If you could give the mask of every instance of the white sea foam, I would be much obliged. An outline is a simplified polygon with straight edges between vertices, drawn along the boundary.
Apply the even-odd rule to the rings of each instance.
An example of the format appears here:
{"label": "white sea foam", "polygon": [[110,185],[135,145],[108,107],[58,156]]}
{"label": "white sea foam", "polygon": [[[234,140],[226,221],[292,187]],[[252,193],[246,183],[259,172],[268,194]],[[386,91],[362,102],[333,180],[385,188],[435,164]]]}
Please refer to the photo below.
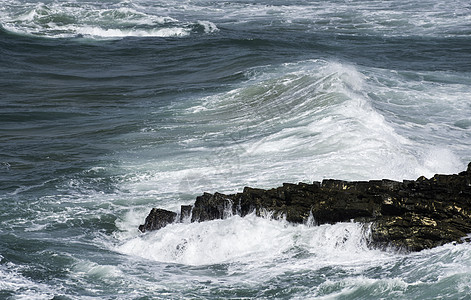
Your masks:
{"label": "white sea foam", "polygon": [[291,225],[286,222],[257,217],[253,214],[243,218],[235,216],[222,220],[217,220],[199,223],[183,224],[171,224],[158,231],[130,238],[116,247],[117,251],[131,255],[157,261],[197,265],[216,264],[230,262],[239,262],[243,263],[254,262],[265,264],[281,257],[288,259],[292,255],[296,255],[300,248],[309,253],[309,258],[299,265],[305,268],[308,263],[313,268],[319,268],[334,263],[343,264],[354,264],[372,260],[371,255],[376,252],[367,248],[368,231],[359,224],[349,223],[341,223],[334,225],[311,226],[301,225]]}
{"label": "white sea foam", "polygon": [[70,5],[66,2],[37,3],[33,2],[29,3],[13,1],[9,1],[9,5],[0,9],[1,25],[7,30],[21,34],[30,34],[53,38],[64,38],[81,36],[98,39],[111,39],[127,37],[180,37],[190,35],[196,26],[202,26],[204,33],[211,33],[219,30],[213,22],[201,20],[189,21],[180,21],[170,16],[162,15],[169,12],[165,10],[157,10],[153,12],[147,8],[138,6],[126,1],[120,3],[104,5],[97,3],[91,3],[87,5]]}
{"label": "white sea foam", "polygon": [[80,35],[93,37],[104,38],[112,38],[135,37],[178,37],[185,36],[190,34],[190,29],[181,27],[152,29],[148,30],[132,29],[104,29],[100,27],[81,27],[75,29],[75,33]]}
{"label": "white sea foam", "polygon": [[[181,286],[190,289],[198,286],[202,283],[210,283],[227,292],[233,286],[243,286],[249,290],[254,289],[262,293],[264,289],[272,289],[273,285],[278,286],[286,280],[290,280],[290,299],[328,299],[366,294],[370,297],[381,297],[388,295],[402,298],[405,294],[411,295],[417,287],[420,294],[429,285],[433,293],[437,293],[436,286],[442,286],[454,294],[457,289],[465,293],[470,290],[467,284],[469,270],[469,244],[461,245],[450,244],[417,253],[401,254],[368,249],[365,238],[368,238],[368,229],[356,223],[342,223],[321,226],[291,225],[285,222],[259,218],[252,215],[243,218],[237,217],[201,223],[170,225],[158,231],[124,239],[112,249],[130,256],[130,260],[143,262],[149,265],[149,273],[159,278],[158,285],[171,281],[175,288]],[[178,275],[156,268],[155,262],[159,266],[176,263],[178,267]],[[155,287],[155,281],[139,281],[139,286],[144,289]],[[195,266],[191,268],[194,272],[190,272],[179,264]],[[315,281],[312,285],[308,283],[311,279]]]}
{"label": "white sea foam", "polygon": [[[215,94],[198,95],[162,109],[172,117],[172,124],[146,122],[141,132],[127,134],[126,144],[133,140],[133,134],[146,134],[159,140],[158,146],[137,144],[130,154],[116,152],[113,162],[122,163],[117,176],[110,178],[106,170],[95,168],[78,175],[33,186],[22,186],[4,198],[9,203],[19,203],[14,208],[27,210],[27,214],[1,221],[5,232],[23,239],[21,243],[6,247],[12,251],[31,242],[42,247],[64,248],[67,256],[78,257],[72,264],[59,258],[57,262],[36,260],[37,251],[32,248],[34,262],[19,266],[0,258],[0,290],[14,293],[17,299],[50,299],[55,296],[87,298],[79,293],[122,299],[147,297],[153,295],[172,298],[219,297],[242,297],[310,299],[359,298],[366,294],[373,298],[425,298],[419,294],[431,290],[438,297],[470,295],[471,254],[469,244],[444,246],[408,255],[376,251],[366,248],[368,229],[352,223],[316,226],[298,225],[252,216],[192,224],[173,224],[157,232],[139,234],[136,227],[143,222],[152,204],[176,211],[180,205],[190,203],[203,191],[240,192],[243,186],[274,187],[285,181],[310,181],[330,177],[350,180],[381,178],[401,179],[462,171],[469,160],[471,95],[467,78],[456,72],[411,72],[370,68],[339,61],[308,60],[287,64],[255,67],[245,72],[246,80],[232,86],[221,86]],[[361,1],[349,2],[327,1],[280,5],[275,2],[219,2],[170,0],[166,2],[148,0],[118,1],[29,1],[5,0],[0,7],[0,27],[17,33],[57,38],[82,36],[97,39],[117,39],[128,36],[183,36],[221,31],[226,34],[243,22],[246,32],[264,31],[276,34],[278,26],[309,33],[332,33],[332,35],[449,37],[469,35],[469,1]],[[36,263],[49,271],[56,267],[64,272],[35,279]],[[119,188],[109,193],[94,184],[111,180],[106,189]],[[18,171],[18,167],[4,163],[3,170]],[[42,191],[33,199],[34,188]],[[28,198],[26,202],[18,201],[24,195]],[[40,196],[52,190],[54,195]]]}
{"label": "white sea foam", "polygon": [[[50,286],[43,283],[33,281],[21,275],[18,266],[11,263],[4,264],[0,264],[0,290],[2,293],[10,293],[14,295],[14,299],[51,299],[54,295],[61,294],[59,290],[55,290]],[[3,258],[0,254],[0,262]]]}
{"label": "white sea foam", "polygon": [[219,29],[213,22],[207,21],[197,21],[197,25],[198,24],[204,27],[204,32],[207,33],[211,33],[219,31]]}
{"label": "white sea foam", "polygon": [[213,2],[209,7],[205,1],[193,1],[182,4],[181,1],[172,0],[166,3],[177,13],[184,11],[203,17],[217,18],[218,22],[232,25],[249,24],[256,22],[265,23],[267,29],[276,30],[278,26],[292,26],[294,30],[301,28],[310,32],[334,32],[341,35],[369,35],[400,36],[410,35],[421,36],[466,36],[469,32],[462,24],[469,24],[469,13],[470,7],[468,1],[464,0],[455,1],[451,3],[436,0],[419,2],[401,1],[388,2],[380,1],[355,1],[354,5],[349,2],[334,1],[286,3],[282,4],[262,1],[258,2]]}
{"label": "white sea foam", "polygon": [[[187,26],[202,25],[205,32],[219,31],[213,22],[234,25],[258,22],[266,23],[269,30],[276,30],[278,26],[292,26],[295,30],[301,28],[310,32],[334,32],[340,35],[369,35],[400,36],[408,35],[437,37],[465,36],[470,32],[462,24],[469,23],[469,3],[464,0],[447,3],[445,8],[441,1],[424,1],[412,4],[408,1],[401,1],[392,3],[380,1],[356,1],[355,5],[333,1],[315,2],[284,5],[240,2],[232,3],[208,3],[204,1],[193,1],[182,4],[181,1],[167,1],[165,5],[144,0],[111,2],[106,4],[89,2],[85,5],[75,5],[60,1],[52,1],[46,4],[42,3],[12,0],[8,0],[0,9],[1,24],[5,29],[24,34],[37,34],[48,37],[73,37],[77,28],[84,24],[89,27],[97,26],[103,29],[119,29],[123,25],[161,24],[174,23],[179,27],[183,24]],[[62,27],[67,24],[72,25],[72,30]],[[192,20],[186,20],[190,15]],[[110,38],[107,34],[103,38]]]}

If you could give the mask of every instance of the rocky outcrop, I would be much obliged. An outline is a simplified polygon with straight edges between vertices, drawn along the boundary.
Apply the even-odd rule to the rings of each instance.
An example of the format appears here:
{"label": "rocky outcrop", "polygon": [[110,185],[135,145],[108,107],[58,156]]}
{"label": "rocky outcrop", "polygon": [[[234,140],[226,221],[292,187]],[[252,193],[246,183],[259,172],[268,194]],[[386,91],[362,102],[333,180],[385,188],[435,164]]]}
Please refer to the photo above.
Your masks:
{"label": "rocky outcrop", "polygon": [[400,182],[389,180],[355,181],[326,180],[312,183],[284,184],[280,187],[268,190],[245,187],[242,193],[226,195],[219,193],[211,194],[205,193],[197,198],[193,206],[182,206],[180,214],[160,209],[152,209],[144,224],[139,227],[142,232],[159,229],[170,223],[187,221],[198,222],[225,218],[236,214],[242,216],[254,212],[258,215],[269,213],[275,218],[284,218],[291,223],[304,223],[311,215],[317,224],[351,221],[371,224],[370,246],[379,248],[392,247],[413,251],[418,251],[452,242],[462,242],[471,231],[471,162],[466,171],[452,175],[436,175],[429,179],[422,177],[414,181],[406,181]]}
{"label": "rocky outcrop", "polygon": [[153,208],[147,217],[144,224],[139,226],[139,230],[142,232],[148,231],[157,230],[171,223],[175,222],[177,215],[177,213],[162,209],[154,208]]}

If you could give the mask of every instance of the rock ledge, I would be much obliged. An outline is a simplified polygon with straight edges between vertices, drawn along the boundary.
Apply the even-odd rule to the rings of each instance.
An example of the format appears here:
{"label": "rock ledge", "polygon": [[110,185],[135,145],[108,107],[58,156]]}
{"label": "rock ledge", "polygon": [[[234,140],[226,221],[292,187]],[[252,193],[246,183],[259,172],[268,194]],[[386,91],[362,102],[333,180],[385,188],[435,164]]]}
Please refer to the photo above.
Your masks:
{"label": "rock ledge", "polygon": [[471,231],[471,162],[466,171],[451,175],[436,175],[429,179],[421,177],[414,181],[399,182],[390,180],[353,181],[327,180],[310,184],[304,183],[293,184],[285,183],[280,187],[268,190],[245,187],[242,193],[226,195],[219,193],[210,194],[206,193],[197,197],[194,205],[183,205],[179,213],[153,208],[143,224],[138,227],[141,232],[157,230],[173,222],[199,222],[224,218],[234,215],[244,216],[255,211],[258,216],[267,212],[278,218],[284,217],[288,221],[294,223],[306,223],[311,215],[317,224],[351,221],[371,224],[370,246],[376,248],[392,247],[409,251],[418,251],[452,242],[462,243]]}

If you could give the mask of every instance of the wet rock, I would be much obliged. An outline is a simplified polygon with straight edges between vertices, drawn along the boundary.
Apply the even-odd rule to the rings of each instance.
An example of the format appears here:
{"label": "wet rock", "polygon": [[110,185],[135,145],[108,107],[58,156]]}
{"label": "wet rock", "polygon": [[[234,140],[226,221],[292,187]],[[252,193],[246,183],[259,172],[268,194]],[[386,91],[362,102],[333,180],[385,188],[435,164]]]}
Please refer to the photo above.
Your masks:
{"label": "wet rock", "polygon": [[199,222],[225,218],[236,214],[242,216],[255,212],[258,217],[267,213],[276,218],[284,218],[291,223],[305,223],[311,215],[318,224],[352,221],[372,224],[370,242],[371,247],[386,248],[391,247],[414,251],[430,248],[451,242],[461,242],[471,231],[471,162],[466,171],[451,175],[436,175],[429,179],[422,176],[416,180],[407,180],[400,182],[385,179],[379,180],[349,182],[329,179],[322,182],[290,184],[285,182],[281,187],[267,190],[246,187],[241,193],[227,195],[219,193],[211,194],[205,193],[197,198],[193,206],[182,206],[179,220],[176,213],[154,208],[146,219],[145,223],[139,227],[142,232],[159,229],[172,222],[188,220],[192,222]]}
{"label": "wet rock", "polygon": [[232,215],[232,200],[227,196],[223,194],[217,193],[213,194],[205,193],[201,196],[197,196],[192,212],[191,222],[199,222],[217,219],[222,219],[231,215]]}
{"label": "wet rock", "polygon": [[163,227],[174,222],[176,220],[177,214],[177,213],[163,209],[153,208],[147,217],[144,224],[139,226],[139,231],[143,232],[161,229]]}

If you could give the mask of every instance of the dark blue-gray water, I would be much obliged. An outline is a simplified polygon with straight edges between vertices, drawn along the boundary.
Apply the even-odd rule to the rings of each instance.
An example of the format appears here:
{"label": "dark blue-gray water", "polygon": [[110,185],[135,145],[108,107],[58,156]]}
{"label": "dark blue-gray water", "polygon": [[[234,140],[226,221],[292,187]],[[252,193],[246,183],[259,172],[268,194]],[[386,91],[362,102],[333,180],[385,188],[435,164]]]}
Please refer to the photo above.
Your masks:
{"label": "dark blue-gray water", "polygon": [[471,292],[471,249],[468,244],[448,245],[412,254],[369,249],[364,241],[369,232],[355,223],[318,226],[292,225],[280,220],[250,216],[196,224],[174,224],[154,233],[140,234],[137,228],[153,206],[176,209],[204,192],[237,192],[248,186],[267,188],[279,186],[283,182],[307,182],[329,178],[356,180],[388,178],[398,180],[463,171],[471,157],[471,5],[466,1],[338,1],[216,1],[194,0],[177,1],[123,0],[5,0],[0,7],[0,299],[178,299],[182,298],[365,299],[468,299]]}

